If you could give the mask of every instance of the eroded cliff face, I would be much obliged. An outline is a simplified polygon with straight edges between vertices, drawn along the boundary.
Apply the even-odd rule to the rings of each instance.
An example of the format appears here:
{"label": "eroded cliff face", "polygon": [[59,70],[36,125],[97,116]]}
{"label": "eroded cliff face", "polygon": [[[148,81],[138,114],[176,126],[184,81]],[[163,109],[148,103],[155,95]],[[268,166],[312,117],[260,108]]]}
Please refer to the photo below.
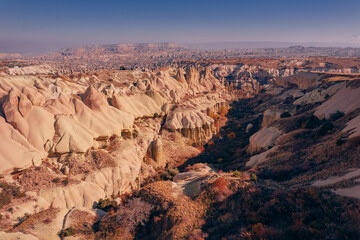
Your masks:
{"label": "eroded cliff face", "polygon": [[[172,160],[170,151],[181,151],[188,149],[182,156],[196,154],[198,150],[190,144],[198,145],[207,141],[216,131],[214,127],[214,119],[208,116],[209,110],[216,111],[229,100],[233,98],[219,80],[215,78],[209,69],[202,71],[192,68],[187,70],[168,68],[157,72],[125,71],[104,71],[86,75],[55,77],[47,74],[35,76],[20,75],[16,76],[5,75],[0,77],[0,93],[2,116],[0,117],[1,145],[0,158],[1,162],[0,173],[7,181],[20,185],[28,198],[15,206],[12,212],[6,213],[6,221],[15,223],[17,218],[27,213],[36,213],[50,208],[69,209],[76,207],[92,208],[99,199],[114,196],[119,196],[137,189],[143,180],[156,173],[156,170],[163,168]],[[10,173],[16,173],[16,177],[11,178]],[[172,140],[176,134],[177,141]]]}
{"label": "eroded cliff face", "polygon": [[[247,120],[243,133],[248,136],[249,145],[241,147],[242,156],[250,157],[243,164],[250,169],[268,163],[272,155],[280,152],[284,139],[298,133],[290,128],[302,128],[292,117],[306,104],[310,106],[316,117],[328,119],[338,111],[353,115],[358,108],[359,88],[356,81],[352,84],[341,82],[324,81],[324,74],[300,72],[293,66],[282,68],[247,65],[213,64],[208,66],[189,66],[185,68],[163,68],[157,71],[101,71],[88,74],[77,74],[58,76],[43,73],[35,76],[24,75],[20,72],[17,76],[3,74],[0,78],[0,101],[1,105],[0,128],[0,172],[5,182],[19,186],[26,195],[12,200],[10,212],[5,208],[0,209],[1,221],[4,230],[10,229],[25,213],[40,213],[57,210],[51,215],[54,220],[47,236],[38,229],[47,228],[39,223],[30,233],[39,239],[59,239],[58,232],[65,227],[69,218],[77,210],[90,216],[95,216],[93,208],[99,200],[110,197],[119,203],[123,195],[137,190],[146,179],[154,176],[163,169],[172,167],[200,153],[199,146],[204,145],[212,138],[233,141],[240,132],[226,134],[218,138],[213,138],[219,131],[221,121],[225,121],[229,103],[238,97],[251,98],[262,89],[266,100],[253,99],[253,109],[243,113],[249,115],[254,122]],[[174,183],[168,182],[175,196],[182,192],[201,192],[201,184],[214,177],[219,177],[208,167],[204,166],[200,169],[177,175]],[[346,126],[339,125],[343,132],[353,138],[359,135],[359,116],[347,120]],[[27,235],[18,234],[13,236],[26,239]],[[238,123],[231,126],[244,127]],[[0,236],[11,236],[0,232]],[[256,122],[261,115],[262,122]],[[223,160],[219,156],[217,164]]]}
{"label": "eroded cliff face", "polygon": [[[58,76],[44,72],[35,76],[26,75],[27,72],[17,72],[17,76],[5,75],[0,78],[0,92],[2,110],[1,125],[2,150],[0,154],[2,162],[0,172],[6,179],[10,179],[8,174],[16,170],[16,181],[30,181],[35,174],[34,182],[25,187],[25,191],[34,200],[19,204],[9,216],[12,221],[26,212],[37,212],[52,207],[62,208],[83,207],[91,208],[93,204],[101,198],[123,194],[137,188],[142,180],[169,164],[171,153],[174,149],[187,149],[186,154],[195,154],[198,150],[192,146],[203,145],[217,133],[223,113],[220,113],[236,95],[234,84],[224,80],[234,77],[245,79],[241,88],[249,98],[259,91],[261,81],[254,80],[279,74],[251,67],[226,66],[221,69],[217,66],[199,67],[190,66],[184,69],[164,68],[156,72],[146,71],[101,71],[90,74],[85,74]],[[174,142],[174,136],[178,139],[188,139]],[[45,184],[46,180],[52,184]]]}

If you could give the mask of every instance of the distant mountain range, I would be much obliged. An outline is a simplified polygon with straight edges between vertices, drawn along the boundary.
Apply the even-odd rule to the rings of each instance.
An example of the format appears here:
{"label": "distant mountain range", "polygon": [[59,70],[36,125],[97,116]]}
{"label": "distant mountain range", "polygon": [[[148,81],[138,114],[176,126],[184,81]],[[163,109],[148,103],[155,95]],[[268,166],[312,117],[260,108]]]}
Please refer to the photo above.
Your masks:
{"label": "distant mountain range", "polygon": [[241,49],[262,48],[284,48],[293,46],[314,47],[360,47],[360,43],[356,44],[357,43],[336,43],[314,42],[287,42],[265,41],[242,41],[238,42],[217,42],[197,43],[181,44],[187,47],[192,49],[207,50],[213,50],[236,49]]}
{"label": "distant mountain range", "polygon": [[123,44],[106,44],[82,46],[78,44],[61,43],[59,42],[55,43],[26,41],[20,41],[0,40],[0,53],[19,53],[25,56],[30,56],[46,54],[47,53],[62,52],[67,49],[84,49],[117,48],[121,49],[128,48],[152,49],[159,48],[182,48],[180,47],[199,50],[222,50],[227,49],[231,50],[238,49],[267,48],[284,48],[292,46],[317,47],[360,47],[360,43],[335,43],[313,42],[287,42],[265,41],[250,41],[228,42],[215,42],[193,43],[145,43]]}

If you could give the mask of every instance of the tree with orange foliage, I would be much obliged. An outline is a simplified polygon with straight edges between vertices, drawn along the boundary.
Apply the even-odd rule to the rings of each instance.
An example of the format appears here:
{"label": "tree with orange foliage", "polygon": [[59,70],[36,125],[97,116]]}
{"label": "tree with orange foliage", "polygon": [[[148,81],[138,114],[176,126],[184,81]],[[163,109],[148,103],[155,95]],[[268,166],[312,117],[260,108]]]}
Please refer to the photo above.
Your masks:
{"label": "tree with orange foliage", "polygon": [[220,122],[218,117],[216,120],[215,118],[215,123],[214,124],[216,129],[216,133],[219,133],[220,131]]}
{"label": "tree with orange foliage", "polygon": [[229,92],[233,92],[234,90],[234,86],[232,82],[229,86]]}
{"label": "tree with orange foliage", "polygon": [[228,113],[229,110],[228,107],[225,106],[221,106],[219,110],[219,114],[223,117],[225,117]]}
{"label": "tree with orange foliage", "polygon": [[227,197],[231,195],[232,191],[229,189],[228,185],[230,184],[228,180],[227,180],[223,177],[219,177],[213,184],[213,189],[215,190],[216,194],[216,200],[218,201],[222,201],[226,199]]}
{"label": "tree with orange foliage", "polygon": [[232,133],[227,134],[227,137],[232,140],[236,138],[236,134],[234,132],[230,132]]}

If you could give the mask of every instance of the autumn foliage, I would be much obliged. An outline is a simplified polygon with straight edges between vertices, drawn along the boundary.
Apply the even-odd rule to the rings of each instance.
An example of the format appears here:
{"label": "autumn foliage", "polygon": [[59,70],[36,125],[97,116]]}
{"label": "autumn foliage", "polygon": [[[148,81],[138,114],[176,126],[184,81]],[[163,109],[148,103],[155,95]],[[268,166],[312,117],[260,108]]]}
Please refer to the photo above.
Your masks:
{"label": "autumn foliage", "polygon": [[228,114],[229,110],[228,107],[224,106],[221,106],[219,110],[219,112],[220,116],[224,117]]}

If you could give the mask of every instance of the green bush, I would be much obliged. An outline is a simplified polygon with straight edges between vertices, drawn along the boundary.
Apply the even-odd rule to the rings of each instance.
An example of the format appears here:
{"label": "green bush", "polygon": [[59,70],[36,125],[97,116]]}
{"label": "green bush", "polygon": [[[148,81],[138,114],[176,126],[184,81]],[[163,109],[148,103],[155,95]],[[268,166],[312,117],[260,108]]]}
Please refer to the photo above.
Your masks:
{"label": "green bush", "polygon": [[176,168],[172,169],[169,169],[165,171],[160,174],[160,179],[163,180],[172,180],[175,175],[179,173],[179,170]]}
{"label": "green bush", "polygon": [[112,208],[116,207],[116,203],[109,198],[101,199],[103,198],[99,199],[98,204],[96,207],[98,209],[100,209],[106,212],[110,210]]}
{"label": "green bush", "polygon": [[54,183],[59,183],[60,179],[58,178],[56,178],[51,181]]}
{"label": "green bush", "polygon": [[168,171],[169,175],[171,175],[173,177],[179,173],[179,170],[176,168],[172,168],[174,169],[169,169]]}
{"label": "green bush", "polygon": [[239,171],[237,170],[233,172],[232,176],[235,177],[240,178],[242,175],[243,174]]}
{"label": "green bush", "polygon": [[250,180],[254,182],[258,182],[258,178],[256,174],[254,173],[252,174],[251,175]]}
{"label": "green bush", "polygon": [[71,227],[67,228],[61,231],[60,236],[62,238],[63,238],[75,235],[76,234],[76,230]]}
{"label": "green bush", "polygon": [[69,184],[69,182],[68,178],[64,179],[62,182],[65,186]]}

